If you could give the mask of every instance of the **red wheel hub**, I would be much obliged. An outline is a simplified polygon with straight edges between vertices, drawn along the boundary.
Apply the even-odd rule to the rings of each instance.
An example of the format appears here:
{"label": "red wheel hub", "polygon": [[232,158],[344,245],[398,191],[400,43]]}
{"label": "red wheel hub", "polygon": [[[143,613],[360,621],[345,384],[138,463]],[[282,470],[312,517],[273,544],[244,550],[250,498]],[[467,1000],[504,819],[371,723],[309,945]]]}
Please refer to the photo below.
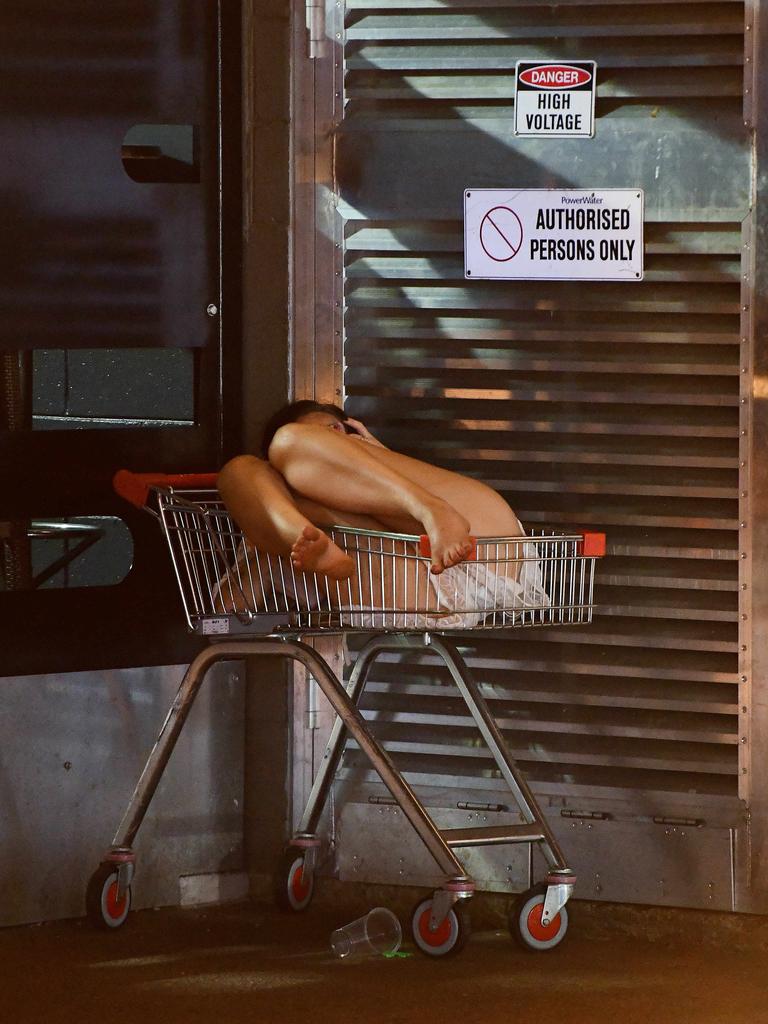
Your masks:
{"label": "red wheel hub", "polygon": [[310,887],[309,882],[303,882],[303,873],[304,863],[301,861],[293,867],[290,882],[290,890],[295,900],[299,903],[306,899],[310,891]]}
{"label": "red wheel hub", "polygon": [[118,896],[119,889],[117,881],[113,881],[108,888],[105,901],[105,909],[108,916],[112,919],[118,920],[123,914],[125,910],[127,897],[127,893],[124,893],[121,899]]}
{"label": "red wheel hub", "polygon": [[529,933],[535,940],[542,942],[546,942],[554,938],[560,928],[561,922],[559,913],[552,919],[547,926],[542,923],[544,904],[543,900],[535,905],[529,911],[526,922],[526,926]]}
{"label": "red wheel hub", "polygon": [[430,926],[431,908],[426,908],[420,916],[418,924],[419,934],[426,944],[435,947],[439,947],[443,945],[450,939],[451,933],[451,926],[450,917],[446,916],[442,922],[436,930],[431,930]]}

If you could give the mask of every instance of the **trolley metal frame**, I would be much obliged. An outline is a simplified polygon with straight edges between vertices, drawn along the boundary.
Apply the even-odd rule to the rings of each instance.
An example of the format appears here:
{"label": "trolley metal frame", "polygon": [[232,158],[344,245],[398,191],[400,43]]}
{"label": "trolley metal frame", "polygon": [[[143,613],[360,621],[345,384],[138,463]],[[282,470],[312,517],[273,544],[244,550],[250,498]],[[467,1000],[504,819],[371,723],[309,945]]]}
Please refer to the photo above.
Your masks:
{"label": "trolley metal frame", "polygon": [[[133,843],[207,671],[215,662],[277,654],[304,665],[337,715],[299,827],[287,845],[286,907],[302,911],[311,899],[320,840],[316,832],[348,737],[357,743],[429,851],[444,878],[429,904],[428,930],[437,933],[456,904],[472,895],[475,886],[454,851],[465,847],[523,843],[538,844],[548,867],[547,882],[523,895],[545,890],[537,897],[539,929],[551,928],[573,891],[575,876],[509,749],[478,686],[448,634],[445,622],[454,622],[454,631],[465,633],[468,614],[477,629],[591,622],[595,559],[605,552],[605,538],[599,534],[479,539],[474,578],[484,580],[458,618],[442,592],[429,586],[412,608],[394,608],[404,578],[393,573],[403,558],[412,560],[417,575],[430,565],[422,537],[337,529],[333,538],[356,558],[356,575],[372,569],[374,553],[383,569],[367,594],[371,606],[344,604],[343,584],[338,588],[323,577],[298,581],[290,562],[250,551],[215,491],[215,476],[202,475],[173,477],[120,471],[114,481],[119,494],[156,515],[167,538],[189,627],[212,641],[188,667],[110,846],[88,888],[89,915],[99,924],[117,928],[127,917],[135,862]],[[519,809],[522,825],[439,829],[362,716],[359,706],[372,667],[382,651],[429,649],[443,660]],[[375,633],[358,654],[346,687],[317,652],[300,639],[301,635],[333,632]],[[498,569],[527,561],[545,565],[537,606],[520,601],[519,587],[502,582],[503,600],[498,599]],[[438,956],[452,950],[418,943],[424,951]],[[434,624],[433,628],[408,628],[408,622]],[[260,581],[245,595],[244,579]],[[282,586],[282,604],[274,583],[278,577]],[[497,602],[488,606],[489,592]]]}

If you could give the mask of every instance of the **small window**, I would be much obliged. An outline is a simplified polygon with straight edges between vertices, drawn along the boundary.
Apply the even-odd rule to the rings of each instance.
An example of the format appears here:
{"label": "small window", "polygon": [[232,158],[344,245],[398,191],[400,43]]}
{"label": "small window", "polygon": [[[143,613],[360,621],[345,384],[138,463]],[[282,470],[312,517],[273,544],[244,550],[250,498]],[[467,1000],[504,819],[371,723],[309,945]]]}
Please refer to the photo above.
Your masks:
{"label": "small window", "polygon": [[0,591],[10,591],[112,586],[118,584],[127,576],[133,561],[133,541],[127,525],[120,518],[105,516],[84,516],[61,518],[43,518],[21,521],[0,521],[0,550],[2,557],[0,568]]}
{"label": "small window", "polygon": [[106,349],[38,350],[33,353],[32,426],[34,430],[95,429],[146,426],[191,426],[194,422],[194,357],[190,350],[168,348],[164,349]]}
{"label": "small window", "polygon": [[123,166],[130,179],[140,183],[195,183],[200,181],[197,138],[197,131],[193,125],[183,124],[140,124],[132,127],[124,136],[121,152]]}

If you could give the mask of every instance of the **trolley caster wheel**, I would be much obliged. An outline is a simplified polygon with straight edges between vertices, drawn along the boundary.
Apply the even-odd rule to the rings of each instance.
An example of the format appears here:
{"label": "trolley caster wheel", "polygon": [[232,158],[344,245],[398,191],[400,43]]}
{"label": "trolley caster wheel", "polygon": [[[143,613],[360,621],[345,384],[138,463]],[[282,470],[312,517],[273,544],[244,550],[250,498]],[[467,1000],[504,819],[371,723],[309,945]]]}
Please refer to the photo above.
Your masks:
{"label": "trolley caster wheel", "polygon": [[275,900],[279,908],[287,912],[303,912],[308,908],[312,900],[314,892],[314,870],[305,870],[305,851],[297,847],[290,847],[285,850],[275,875]]}
{"label": "trolley caster wheel", "polygon": [[567,907],[563,907],[547,926],[542,924],[542,917],[547,885],[542,883],[534,886],[520,895],[510,910],[508,922],[511,935],[523,948],[531,952],[543,952],[551,950],[560,944],[566,936],[569,921]]}
{"label": "trolley caster wheel", "polygon": [[118,895],[118,867],[111,863],[103,862],[90,878],[86,894],[86,909],[88,918],[95,926],[105,929],[117,929],[125,923],[131,904],[131,889],[128,885],[120,899]]}
{"label": "trolley caster wheel", "polygon": [[418,902],[411,916],[411,928],[413,939],[418,949],[426,955],[437,958],[456,955],[464,948],[471,934],[470,914],[460,902],[455,903],[436,930],[429,929],[433,901],[431,897]]}

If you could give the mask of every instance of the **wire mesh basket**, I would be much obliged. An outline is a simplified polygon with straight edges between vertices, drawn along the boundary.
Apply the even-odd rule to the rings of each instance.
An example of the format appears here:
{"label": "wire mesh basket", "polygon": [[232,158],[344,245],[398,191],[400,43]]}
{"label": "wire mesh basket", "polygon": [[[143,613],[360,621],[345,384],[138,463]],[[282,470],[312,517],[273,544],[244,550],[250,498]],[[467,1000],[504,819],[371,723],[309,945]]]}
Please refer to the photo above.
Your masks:
{"label": "wire mesh basket", "polygon": [[431,561],[419,536],[335,526],[327,531],[334,543],[352,559],[354,570],[349,578],[338,582],[318,573],[297,571],[288,557],[255,550],[232,519],[216,491],[178,491],[156,487],[157,508],[170,550],[190,630],[206,635],[318,630],[351,631],[449,631],[589,623],[592,617],[595,559],[605,551],[602,534],[563,535],[541,532],[524,537],[478,537],[474,554],[467,560],[437,575],[430,573]]}

